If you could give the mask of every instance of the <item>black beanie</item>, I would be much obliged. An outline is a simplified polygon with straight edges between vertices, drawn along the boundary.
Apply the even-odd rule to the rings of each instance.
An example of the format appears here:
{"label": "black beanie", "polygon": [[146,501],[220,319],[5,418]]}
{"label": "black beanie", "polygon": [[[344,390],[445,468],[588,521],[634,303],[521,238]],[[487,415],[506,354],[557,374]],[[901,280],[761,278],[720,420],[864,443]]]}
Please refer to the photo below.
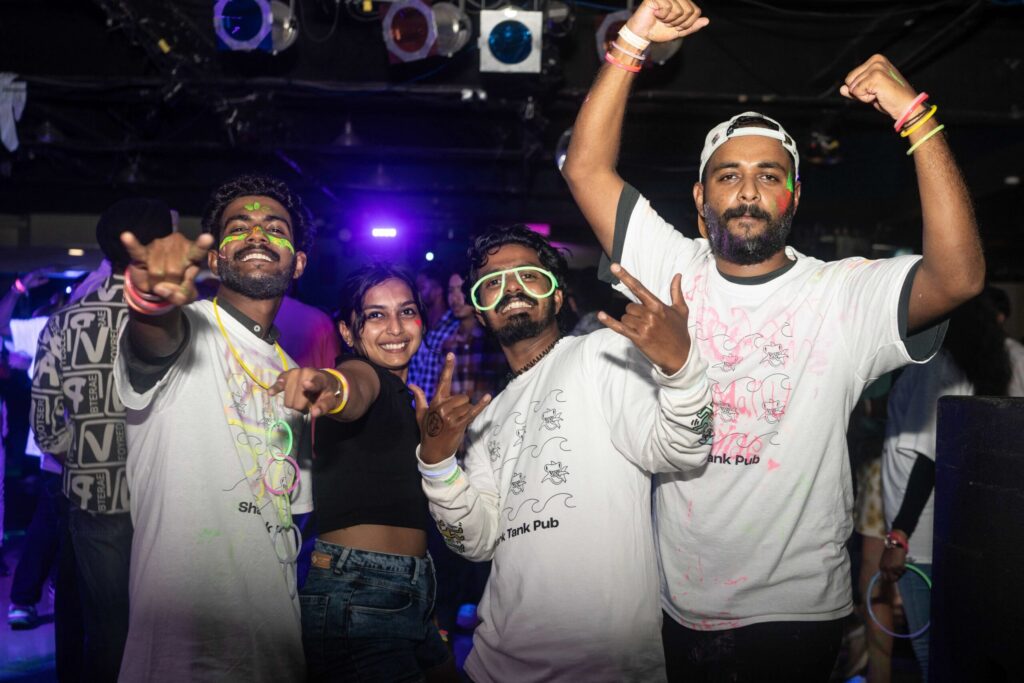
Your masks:
{"label": "black beanie", "polygon": [[162,200],[150,198],[131,198],[118,201],[103,212],[96,226],[96,239],[105,256],[116,270],[124,269],[130,262],[130,257],[119,239],[122,232],[131,232],[144,245],[160,237],[167,236],[173,232],[170,207]]}

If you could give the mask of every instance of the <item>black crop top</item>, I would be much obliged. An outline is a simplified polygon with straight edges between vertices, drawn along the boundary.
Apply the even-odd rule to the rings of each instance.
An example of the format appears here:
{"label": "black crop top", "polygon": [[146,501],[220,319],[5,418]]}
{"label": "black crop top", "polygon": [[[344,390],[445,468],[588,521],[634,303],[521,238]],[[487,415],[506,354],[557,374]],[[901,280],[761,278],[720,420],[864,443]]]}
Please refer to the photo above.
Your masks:
{"label": "black crop top", "polygon": [[420,437],[411,393],[399,377],[363,358],[344,356],[339,361],[357,359],[373,367],[380,381],[380,394],[364,416],[352,422],[339,422],[326,416],[316,421],[313,469],[313,492],[318,532],[320,534],[361,524],[375,524],[424,529],[428,522],[427,501],[423,492],[415,454]]}

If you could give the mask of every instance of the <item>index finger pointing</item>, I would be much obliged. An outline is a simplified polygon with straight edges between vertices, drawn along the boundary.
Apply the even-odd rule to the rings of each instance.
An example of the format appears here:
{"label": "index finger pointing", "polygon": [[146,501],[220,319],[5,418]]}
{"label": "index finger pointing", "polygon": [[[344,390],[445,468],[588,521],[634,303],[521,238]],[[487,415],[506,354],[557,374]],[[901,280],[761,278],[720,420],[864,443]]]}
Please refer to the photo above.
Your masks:
{"label": "index finger pointing", "polygon": [[629,273],[618,263],[611,264],[611,270],[637,297],[642,304],[648,306],[661,303],[659,299],[652,293],[638,280]]}

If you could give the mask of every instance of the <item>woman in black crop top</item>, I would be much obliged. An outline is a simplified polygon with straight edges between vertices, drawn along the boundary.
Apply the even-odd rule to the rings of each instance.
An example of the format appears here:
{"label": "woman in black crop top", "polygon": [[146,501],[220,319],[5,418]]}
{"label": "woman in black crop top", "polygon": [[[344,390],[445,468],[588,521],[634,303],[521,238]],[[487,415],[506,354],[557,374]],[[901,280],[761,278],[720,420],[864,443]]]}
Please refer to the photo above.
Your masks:
{"label": "woman in black crop top", "polygon": [[[453,660],[430,618],[435,594],[434,568],[427,551],[426,528],[429,518],[416,461],[419,433],[412,397],[406,385],[409,362],[420,346],[423,333],[420,301],[412,277],[403,269],[376,263],[354,272],[343,285],[337,325],[352,354],[340,357],[336,370],[348,384],[348,399],[342,410],[336,411],[343,398],[342,380],[330,372],[305,368],[293,371],[293,380],[278,380],[288,404],[307,408],[315,419],[313,481],[318,537],[309,576],[300,594],[304,645],[310,681],[378,681],[457,680]],[[301,394],[310,398],[304,407]]]}

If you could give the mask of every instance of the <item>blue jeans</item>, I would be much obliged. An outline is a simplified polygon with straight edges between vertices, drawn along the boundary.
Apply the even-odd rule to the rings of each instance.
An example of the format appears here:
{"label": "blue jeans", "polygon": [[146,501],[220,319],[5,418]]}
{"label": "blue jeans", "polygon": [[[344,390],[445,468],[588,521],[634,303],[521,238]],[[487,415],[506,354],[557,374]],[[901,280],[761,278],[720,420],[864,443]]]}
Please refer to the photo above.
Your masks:
{"label": "blue jeans", "polygon": [[[931,592],[924,580],[913,571],[907,570],[898,581],[898,586],[909,631],[913,634],[930,621],[930,604]],[[912,646],[922,674],[921,681],[928,681],[929,631],[925,631],[922,635],[912,639]],[[932,564],[916,564],[930,579],[932,575]]]}
{"label": "blue jeans", "polygon": [[100,683],[117,681],[128,630],[128,593],[129,569],[133,529],[129,513],[97,514],[72,507],[69,511],[69,526],[74,547],[76,570],[85,636],[84,651],[84,680]]}
{"label": "blue jeans", "polygon": [[300,595],[304,649],[310,681],[369,681],[394,682],[423,680],[425,671],[445,663],[451,656],[430,618],[436,590],[433,566],[430,557],[412,557],[365,551],[317,541],[309,575]]}

